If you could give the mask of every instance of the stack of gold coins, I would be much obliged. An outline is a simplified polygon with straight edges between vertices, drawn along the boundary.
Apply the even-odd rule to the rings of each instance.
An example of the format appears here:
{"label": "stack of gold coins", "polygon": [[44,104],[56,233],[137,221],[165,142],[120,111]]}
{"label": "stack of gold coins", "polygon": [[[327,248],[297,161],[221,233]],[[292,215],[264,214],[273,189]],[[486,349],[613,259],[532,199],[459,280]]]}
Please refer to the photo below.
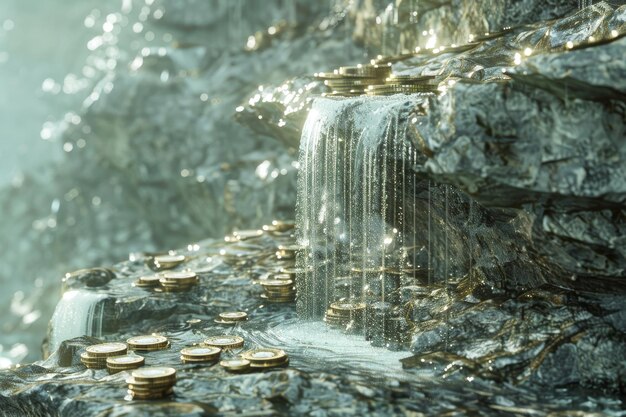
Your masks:
{"label": "stack of gold coins", "polygon": [[254,229],[256,230],[238,230],[233,232],[232,236],[237,240],[242,241],[257,238],[262,236],[263,234],[263,230],[258,230]]}
{"label": "stack of gold coins", "polygon": [[230,359],[228,360],[224,360],[220,362],[221,366],[228,371],[237,373],[244,372],[250,369],[251,364],[249,360],[243,359]]}
{"label": "stack of gold coins", "polygon": [[271,302],[283,303],[284,302],[291,302],[295,300],[296,290],[292,280],[281,280],[270,279],[266,280],[260,281],[260,285],[264,288],[264,293],[261,297]]}
{"label": "stack of gold coins", "polygon": [[169,292],[180,292],[189,291],[193,287],[199,283],[199,279],[196,273],[191,271],[183,271],[179,272],[174,271],[163,272],[159,281],[164,291]]}
{"label": "stack of gold coins", "polygon": [[276,255],[277,260],[291,260],[295,259],[298,252],[304,249],[301,245],[279,245],[277,250]]}
{"label": "stack of gold coins", "polygon": [[383,83],[376,85],[369,85],[367,92],[368,95],[379,95],[402,94],[433,93],[437,91],[439,83],[434,76],[399,75],[395,74],[386,78]]}
{"label": "stack of gold coins", "polygon": [[225,335],[223,336],[216,336],[208,338],[204,342],[205,345],[214,347],[219,348],[223,350],[230,349],[235,349],[243,347],[244,343],[244,339],[242,337],[234,335]]}
{"label": "stack of gold coins", "polygon": [[185,348],[180,351],[181,355],[181,360],[186,363],[210,362],[214,362],[218,360],[222,349],[216,347],[210,346],[195,346],[191,347]]}
{"label": "stack of gold coins", "polygon": [[88,346],[81,355],[81,361],[87,368],[94,369],[103,369],[107,367],[107,358],[114,356],[125,355],[128,350],[128,346],[123,343],[114,342],[112,343],[105,343]]}
{"label": "stack of gold coins", "polygon": [[269,225],[264,225],[262,229],[265,232],[267,232],[273,235],[279,236],[292,231],[295,227],[295,222],[291,220],[275,220]]}
{"label": "stack of gold coins", "polygon": [[247,321],[248,317],[247,313],[243,312],[225,312],[219,314],[218,318],[213,321],[219,324],[236,324],[245,321]]}
{"label": "stack of gold coins", "polygon": [[169,255],[163,255],[155,256],[153,262],[155,267],[159,270],[165,270],[172,269],[183,263],[186,259],[184,255],[173,255],[167,254]]}
{"label": "stack of gold coins", "polygon": [[384,79],[391,74],[391,66],[388,64],[368,64],[364,65],[360,64],[356,66],[349,66],[341,67],[337,70],[331,73],[318,73],[314,76],[320,80],[324,80],[324,84],[332,91],[324,95],[329,96],[356,96],[365,94],[370,85],[384,84]]}
{"label": "stack of gold coins", "polygon": [[165,349],[169,347],[169,342],[167,338],[163,336],[155,335],[142,335],[140,336],[132,337],[127,340],[127,343],[130,349],[134,351],[153,351]]}
{"label": "stack of gold coins", "polygon": [[131,377],[126,380],[128,387],[128,392],[133,399],[140,400],[159,399],[173,392],[173,387],[176,382],[176,369],[167,367],[148,367],[135,370],[131,373]]}
{"label": "stack of gold coins", "polygon": [[281,349],[265,348],[259,348],[246,351],[242,354],[242,358],[250,362],[250,367],[253,369],[257,369],[270,368],[288,365],[289,362],[287,354]]}
{"label": "stack of gold coins", "polygon": [[159,287],[160,283],[161,276],[157,275],[152,275],[150,276],[143,276],[136,280],[133,284],[135,287],[144,288],[154,288]]}
{"label": "stack of gold coins", "polygon": [[363,303],[332,303],[327,311],[325,315],[324,321],[331,326],[340,327],[345,327],[352,324],[356,327],[360,326],[363,322],[366,305]]}
{"label": "stack of gold coins", "polygon": [[117,373],[123,371],[135,369],[140,367],[145,364],[145,360],[142,356],[134,355],[121,355],[123,356],[108,357],[106,361],[106,365],[109,372],[111,374]]}

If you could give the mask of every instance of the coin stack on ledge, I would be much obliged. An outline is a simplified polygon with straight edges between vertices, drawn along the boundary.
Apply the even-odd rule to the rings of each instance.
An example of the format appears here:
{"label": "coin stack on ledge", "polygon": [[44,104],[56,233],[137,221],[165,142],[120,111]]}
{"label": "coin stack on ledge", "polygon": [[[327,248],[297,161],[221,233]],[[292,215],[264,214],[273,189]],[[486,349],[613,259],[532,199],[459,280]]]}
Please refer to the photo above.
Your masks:
{"label": "coin stack on ledge", "polygon": [[168,255],[161,255],[153,257],[153,263],[157,270],[167,270],[172,269],[185,262],[186,258],[184,255],[166,254]]}
{"label": "coin stack on ledge", "polygon": [[283,303],[295,301],[296,295],[296,289],[292,280],[274,279],[269,279],[267,280],[259,281],[264,290],[264,294],[260,297],[272,303]]}
{"label": "coin stack on ledge", "polygon": [[391,64],[368,64],[364,65],[360,64],[356,66],[351,66],[341,67],[331,73],[315,73],[317,79],[323,80],[325,85],[332,91],[323,95],[328,97],[339,96],[357,96],[365,94],[369,86],[373,85],[384,84],[384,80],[391,74]]}
{"label": "coin stack on ledge", "polygon": [[391,75],[384,80],[384,83],[377,85],[370,85],[366,91],[368,95],[374,96],[396,94],[400,93],[405,94],[428,93],[433,93],[437,91],[439,84],[434,76],[397,75]]}
{"label": "coin stack on ledge", "polygon": [[173,271],[166,271],[168,272],[163,272],[159,281],[164,292],[183,292],[188,291],[199,283],[199,279],[196,273],[191,271],[183,271],[179,272]]}
{"label": "coin stack on ledge", "polygon": [[176,381],[176,369],[167,367],[151,367],[136,370],[131,373],[131,377],[126,380],[128,387],[128,393],[136,400],[140,400],[159,399],[171,394]]}
{"label": "coin stack on ledge", "polygon": [[132,337],[127,340],[128,348],[134,351],[153,351],[162,350],[168,348],[170,344],[167,338],[163,336],[155,335],[142,335],[140,336]]}
{"label": "coin stack on ledge", "polygon": [[180,359],[185,363],[216,362],[219,358],[221,353],[221,349],[216,347],[210,346],[196,346],[192,347],[185,348],[180,351],[181,355]]}
{"label": "coin stack on ledge", "polygon": [[106,365],[109,372],[111,374],[134,369],[141,367],[146,363],[144,357],[137,355],[124,355],[122,356],[108,357],[106,361]]}
{"label": "coin stack on ledge", "polygon": [[349,327],[358,328],[362,327],[365,317],[364,317],[366,306],[364,303],[332,303],[326,313],[324,320],[329,326],[347,328]]}
{"label": "coin stack on ledge", "polygon": [[151,275],[149,276],[143,276],[136,280],[133,284],[136,287],[147,289],[159,288],[160,284],[161,275]]}
{"label": "coin stack on ledge", "polygon": [[248,315],[244,312],[227,312],[223,313],[220,313],[218,317],[214,321],[215,323],[222,324],[237,324],[248,320]]}
{"label": "coin stack on ledge", "polygon": [[287,354],[282,349],[264,348],[259,348],[246,351],[242,354],[242,358],[250,362],[250,368],[255,369],[266,369],[283,366],[287,366],[289,362]]}
{"label": "coin stack on ledge", "polygon": [[269,225],[265,225],[262,227],[263,231],[268,233],[273,236],[278,237],[282,237],[285,235],[290,235],[292,231],[295,227],[295,222],[288,220],[275,220]]}
{"label": "coin stack on ledge", "polygon": [[114,342],[112,343],[105,343],[88,346],[85,351],[81,355],[81,361],[88,369],[105,369],[107,366],[107,358],[117,356],[126,355],[129,347],[123,343]]}
{"label": "coin stack on ledge", "polygon": [[205,345],[222,349],[222,350],[233,349],[237,349],[243,347],[244,343],[244,339],[242,337],[234,335],[225,335],[221,336],[216,336],[208,338],[204,342]]}

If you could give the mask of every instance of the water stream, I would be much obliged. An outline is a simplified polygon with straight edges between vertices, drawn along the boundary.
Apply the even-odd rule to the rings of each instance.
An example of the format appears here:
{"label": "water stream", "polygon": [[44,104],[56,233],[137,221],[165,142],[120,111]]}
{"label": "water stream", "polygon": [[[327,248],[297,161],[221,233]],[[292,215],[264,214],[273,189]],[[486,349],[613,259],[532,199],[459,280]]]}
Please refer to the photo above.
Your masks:
{"label": "water stream", "polygon": [[[407,121],[412,110],[421,97],[395,96],[383,99],[362,98],[351,100],[320,99],[316,101],[304,127],[300,150],[300,167],[297,219],[300,228],[298,240],[306,249],[298,257],[298,266],[302,272],[298,280],[298,311],[301,317],[308,319],[321,319],[333,302],[367,306],[363,318],[354,312],[348,329],[362,333],[376,344],[387,345],[396,341],[405,322],[402,317],[400,287],[417,283],[416,276],[426,273],[430,282],[431,256],[425,266],[420,257],[426,250],[417,242],[430,242],[430,227],[426,237],[416,219],[423,217],[413,210],[419,191],[413,170],[418,154],[406,134]],[[442,275],[449,276],[447,244]],[[430,185],[427,201],[430,208]]]}

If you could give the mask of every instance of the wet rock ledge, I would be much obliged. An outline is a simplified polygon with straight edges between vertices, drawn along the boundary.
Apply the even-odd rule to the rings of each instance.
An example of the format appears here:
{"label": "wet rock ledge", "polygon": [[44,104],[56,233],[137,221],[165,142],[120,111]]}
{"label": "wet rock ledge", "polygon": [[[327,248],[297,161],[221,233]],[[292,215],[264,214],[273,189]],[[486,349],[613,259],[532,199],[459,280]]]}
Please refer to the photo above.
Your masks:
{"label": "wet rock ledge", "polygon": [[[361,335],[346,334],[342,329],[330,329],[323,323],[298,322],[293,303],[270,304],[260,297],[263,292],[258,282],[267,279],[291,264],[276,257],[277,246],[292,241],[291,231],[237,239],[201,241],[176,251],[188,260],[176,268],[196,271],[201,282],[189,292],[172,293],[132,286],[139,277],[154,274],[153,254],[134,253],[129,260],[113,266],[68,274],[64,280],[65,294],[74,293],[73,301],[56,309],[77,308],[81,301],[97,294],[100,308],[89,309],[88,331],[100,336],[80,336],[60,341],[64,328],[72,326],[55,315],[50,327],[47,359],[0,373],[0,415],[67,416],[264,415],[466,415],[510,413],[557,416],[599,411],[618,414],[623,405],[617,398],[626,385],[626,339],[609,324],[623,323],[624,310],[616,297],[613,313],[598,309],[595,299],[542,288],[514,297],[460,280],[447,289],[421,285],[417,279],[403,288],[408,323],[415,325],[404,333],[404,343],[373,348]],[[161,400],[137,401],[126,397],[128,371],[110,375],[106,370],[88,370],[79,359],[87,346],[104,341],[123,341],[134,335],[156,333],[168,337],[172,345],[166,350],[143,353],[147,366],[173,366],[179,375],[172,395]],[[291,359],[288,367],[243,374],[228,373],[218,364],[182,364],[179,350],[219,334],[236,334],[246,339],[244,348],[221,354],[223,359],[254,347],[281,347]],[[248,312],[249,320],[233,326],[224,326],[213,322],[220,312],[237,310]]]}

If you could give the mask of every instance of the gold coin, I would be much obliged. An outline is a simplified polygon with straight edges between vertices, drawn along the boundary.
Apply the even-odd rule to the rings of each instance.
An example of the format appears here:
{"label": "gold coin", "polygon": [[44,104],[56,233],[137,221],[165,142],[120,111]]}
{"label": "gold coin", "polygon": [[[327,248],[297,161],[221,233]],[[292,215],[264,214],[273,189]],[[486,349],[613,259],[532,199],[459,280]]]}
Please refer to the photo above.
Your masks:
{"label": "gold coin", "polygon": [[219,314],[219,318],[223,320],[228,322],[243,321],[247,319],[248,317],[247,313],[243,312],[225,312]]}
{"label": "gold coin", "polygon": [[222,350],[218,347],[210,346],[196,346],[194,347],[183,348],[180,352],[182,356],[187,357],[191,359],[198,358],[196,359],[211,357],[219,356]]}
{"label": "gold coin", "polygon": [[279,362],[284,360],[287,356],[285,352],[281,349],[267,348],[259,348],[255,349],[252,349],[245,352],[240,356],[249,361],[253,364],[256,362],[260,362],[264,363],[271,362]]}
{"label": "gold coin", "polygon": [[224,360],[220,362],[220,365],[227,370],[233,372],[244,371],[249,369],[251,364],[250,361],[243,359],[231,359],[229,360]]}
{"label": "gold coin", "polygon": [[139,366],[143,365],[145,361],[144,357],[137,355],[125,355],[112,357],[107,358],[106,362],[108,367],[117,368],[124,368],[132,366]]}
{"label": "gold coin", "polygon": [[289,362],[288,358],[285,358],[285,359],[278,362],[252,362],[250,365],[251,368],[270,368],[277,367],[286,366],[290,363]]}
{"label": "gold coin", "polygon": [[293,285],[293,281],[289,280],[280,280],[269,279],[258,282],[262,285],[262,286],[267,287],[289,287]]}
{"label": "gold coin", "polygon": [[167,347],[168,343],[168,339],[166,337],[157,335],[142,335],[129,338],[127,342],[131,349],[136,350],[142,350],[159,349]]}
{"label": "gold coin", "polygon": [[154,257],[154,262],[159,268],[168,269],[174,268],[184,262],[187,258],[183,255],[162,255]]}
{"label": "gold coin", "polygon": [[246,240],[262,236],[263,234],[263,230],[239,230],[233,232],[233,236],[238,239],[241,240]]}
{"label": "gold coin", "polygon": [[176,369],[169,367],[150,367],[146,368],[143,368],[136,370],[131,373],[132,378],[138,383],[156,383],[158,382],[175,380],[176,376]]}
{"label": "gold coin", "polygon": [[86,350],[90,357],[95,358],[105,358],[109,356],[113,356],[127,353],[128,346],[124,343],[114,342],[112,343],[105,343],[88,346]]}
{"label": "gold coin", "polygon": [[234,336],[226,335],[224,336],[217,336],[211,337],[205,340],[204,344],[224,349],[233,349],[242,347],[244,344],[244,340],[241,336],[232,335]]}

